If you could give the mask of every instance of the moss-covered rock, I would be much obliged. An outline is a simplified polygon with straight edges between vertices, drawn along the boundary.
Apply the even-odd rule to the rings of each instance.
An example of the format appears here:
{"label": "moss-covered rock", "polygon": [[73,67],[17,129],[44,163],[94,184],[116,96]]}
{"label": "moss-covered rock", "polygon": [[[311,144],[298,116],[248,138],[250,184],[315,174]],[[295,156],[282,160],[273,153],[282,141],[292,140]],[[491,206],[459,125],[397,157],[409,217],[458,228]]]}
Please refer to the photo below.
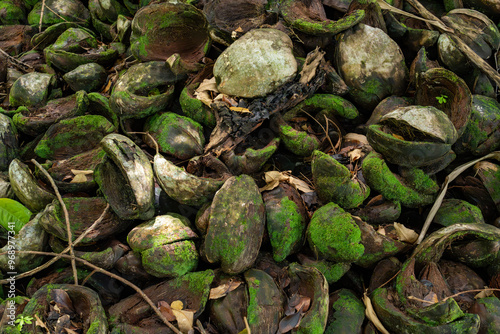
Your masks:
{"label": "moss-covered rock", "polygon": [[480,223],[484,223],[484,219],[480,209],[476,206],[469,203],[463,200],[457,199],[444,199],[439,209],[434,217],[433,222],[437,223],[443,226],[448,226],[459,223],[461,224]]}
{"label": "moss-covered rock", "polygon": [[331,298],[333,301],[331,305],[331,311],[329,314],[330,321],[325,331],[325,334],[348,333],[360,333],[365,316],[365,307],[363,303],[351,290],[345,289],[340,289],[340,290],[333,292]]}
{"label": "moss-covered rock", "polygon": [[404,206],[412,208],[429,204],[434,201],[434,195],[420,193],[405,184],[392,173],[380,154],[372,152],[363,159],[362,168],[363,174],[369,186],[383,195],[387,200],[398,201]]}
{"label": "moss-covered rock", "polygon": [[212,203],[208,229],[205,237],[204,250],[207,260],[212,263],[220,261],[222,270],[227,273],[239,273],[249,268],[256,260],[261,244],[265,226],[265,207],[258,188],[253,179],[247,175],[229,178],[215,195]]}
{"label": "moss-covered rock", "polygon": [[359,259],[363,255],[364,247],[361,243],[361,231],[350,214],[346,212],[335,203],[328,203],[315,211],[308,228],[307,232],[307,236],[310,248],[321,257],[331,261],[340,262],[353,262]]}
{"label": "moss-covered rock", "polygon": [[355,177],[354,180],[351,173],[347,168],[330,156],[320,151],[316,150],[313,154],[313,160],[311,164],[314,185],[320,199],[325,202],[334,202],[344,209],[351,209],[360,205],[370,195],[370,188],[365,184]]}

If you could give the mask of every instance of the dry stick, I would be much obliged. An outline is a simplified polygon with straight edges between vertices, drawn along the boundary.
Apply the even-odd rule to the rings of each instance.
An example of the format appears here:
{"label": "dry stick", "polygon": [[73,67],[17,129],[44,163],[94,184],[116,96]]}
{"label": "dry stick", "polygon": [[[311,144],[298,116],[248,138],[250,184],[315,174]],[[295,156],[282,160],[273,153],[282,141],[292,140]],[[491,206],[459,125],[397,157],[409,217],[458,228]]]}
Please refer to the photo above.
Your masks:
{"label": "dry stick", "polygon": [[446,177],[439,194],[434,203],[425,221],[419,236],[415,244],[420,244],[423,240],[427,231],[441,204],[445,196],[449,184],[465,170],[474,165],[478,162],[490,158],[500,160],[500,151],[496,151],[487,155],[464,164],[459,166],[455,169]]}
{"label": "dry stick", "polygon": [[[58,200],[60,203],[64,213],[66,225],[66,229],[68,238],[68,246],[70,249],[70,253],[73,258],[74,256],[74,251],[73,247],[72,234],[70,225],[69,214],[65,205],[65,204],[53,179],[43,166],[42,166],[34,159],[30,160],[36,165],[49,180],[53,188]],[[78,279],[76,267],[76,263],[74,259],[72,259],[71,262],[74,277],[75,285],[78,285]]]}
{"label": "dry stick", "polygon": [[199,330],[201,334],[208,334],[206,330],[204,328],[200,320],[198,319],[197,318],[196,325],[198,326],[198,330]]}
{"label": "dry stick", "polygon": [[41,33],[42,29],[42,23],[44,15],[45,7],[45,0],[43,0],[42,3],[41,14],[39,22],[39,33]]}
{"label": "dry stick", "polygon": [[0,47],[0,53],[1,53],[5,56],[10,60],[18,64],[26,67],[30,69],[34,69],[33,67],[11,56],[2,49]]}
{"label": "dry stick", "polygon": [[[47,268],[61,258],[60,256],[56,256],[51,260],[42,265],[39,266],[31,270],[18,275],[14,277],[15,281],[22,278],[31,276]],[[108,203],[101,215],[97,220],[78,237],[73,243],[74,247],[75,246],[102,221],[105,215],[108,211],[110,207]],[[65,254],[71,249],[68,245],[60,254]],[[0,280],[0,284],[6,284],[10,282],[9,280],[5,279],[4,280]]]}
{"label": "dry stick", "polygon": [[335,153],[336,151],[335,147],[332,142],[327,131],[319,121],[314,118],[314,117],[304,110],[300,110],[306,114],[316,122],[318,123],[318,124],[322,129],[325,133],[326,137],[330,143]]}
{"label": "dry stick", "polygon": [[[112,273],[93,264],[83,259],[73,256],[65,254],[59,254],[50,252],[34,251],[14,251],[17,253],[21,253],[37,255],[41,255],[59,257],[67,258],[73,261],[78,261],[98,272],[102,273],[121,282],[135,290],[148,304],[163,322],[173,331],[177,334],[183,334],[175,326],[170,323],[154,304],[148,296],[138,287],[134,284],[120,276]],[[8,254],[6,252],[2,252],[0,256]]]}

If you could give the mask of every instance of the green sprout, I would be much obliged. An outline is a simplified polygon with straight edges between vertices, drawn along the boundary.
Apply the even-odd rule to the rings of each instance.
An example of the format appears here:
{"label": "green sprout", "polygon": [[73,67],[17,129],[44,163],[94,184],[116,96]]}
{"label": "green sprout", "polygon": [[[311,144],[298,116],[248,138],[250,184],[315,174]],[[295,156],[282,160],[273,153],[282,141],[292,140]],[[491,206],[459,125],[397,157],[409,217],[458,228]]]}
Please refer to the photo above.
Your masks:
{"label": "green sprout", "polygon": [[20,317],[19,315],[15,321],[16,325],[17,324],[16,328],[20,331],[21,331],[24,324],[32,324],[33,317],[20,315]]}
{"label": "green sprout", "polygon": [[445,104],[447,102],[448,96],[443,94],[440,94],[442,95],[436,97],[437,100],[439,104]]}

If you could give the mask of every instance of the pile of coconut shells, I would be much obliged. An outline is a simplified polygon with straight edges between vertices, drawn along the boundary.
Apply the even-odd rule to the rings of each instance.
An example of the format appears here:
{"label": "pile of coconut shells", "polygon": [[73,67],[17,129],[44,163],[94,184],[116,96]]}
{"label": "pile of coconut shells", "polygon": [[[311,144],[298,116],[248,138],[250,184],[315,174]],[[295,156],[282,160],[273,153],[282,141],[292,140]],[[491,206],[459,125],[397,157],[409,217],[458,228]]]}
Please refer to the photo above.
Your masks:
{"label": "pile of coconut shells", "polygon": [[0,226],[0,265],[3,287],[0,327],[4,333],[405,333],[499,333],[500,327],[500,151],[500,104],[498,100],[500,49],[500,5],[494,0],[423,1],[409,0],[268,0],[133,1],[125,0],[0,0],[0,98]]}

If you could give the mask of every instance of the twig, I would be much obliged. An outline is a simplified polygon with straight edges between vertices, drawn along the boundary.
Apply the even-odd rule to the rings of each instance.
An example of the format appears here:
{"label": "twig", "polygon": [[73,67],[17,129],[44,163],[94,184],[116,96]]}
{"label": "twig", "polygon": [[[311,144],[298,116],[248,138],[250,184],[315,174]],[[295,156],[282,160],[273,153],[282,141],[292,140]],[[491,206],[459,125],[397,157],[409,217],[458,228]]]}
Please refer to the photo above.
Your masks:
{"label": "twig", "polygon": [[200,320],[198,319],[197,318],[196,325],[198,326],[198,330],[199,330],[201,334],[208,334],[206,330],[204,328]]}
{"label": "twig", "polygon": [[[41,255],[59,257],[70,259],[73,261],[78,261],[98,272],[102,273],[121,282],[135,290],[148,304],[163,322],[173,331],[177,334],[183,334],[175,326],[170,323],[154,304],[148,296],[138,287],[134,284],[120,276],[112,273],[93,264],[83,259],[73,256],[65,254],[59,254],[50,252],[34,251],[15,251],[16,253],[20,253],[37,255]],[[0,256],[8,254],[6,252],[2,252]]]}
{"label": "twig", "polygon": [[[58,200],[60,203],[65,216],[66,228],[68,239],[68,246],[70,249],[70,253],[72,257],[74,257],[74,253],[72,235],[68,211],[56,185],[53,179],[43,166],[42,166],[34,159],[30,160],[38,167],[43,174],[47,177],[53,188]],[[76,267],[76,262],[72,258],[71,263],[73,271],[75,285],[78,285],[78,279]]]}
{"label": "twig", "polygon": [[39,33],[43,32],[42,31],[42,23],[44,15],[45,7],[45,0],[43,0],[42,3],[41,14],[39,22]]}
{"label": "twig", "polygon": [[458,296],[462,294],[473,292],[491,291],[500,291],[500,289],[496,288],[485,288],[481,289],[476,289],[463,291],[452,295],[447,297],[442,300],[443,302],[451,298],[457,297]]}
{"label": "twig", "polygon": [[300,110],[309,116],[311,118],[318,123],[318,124],[322,129],[325,133],[326,137],[330,143],[334,152],[336,152],[335,147],[332,142],[327,131],[320,122],[307,112],[304,110]]}
{"label": "twig", "polygon": [[251,330],[249,324],[247,320],[247,317],[243,317],[243,318],[246,328],[248,334],[251,334]]}
{"label": "twig", "polygon": [[81,283],[82,286],[84,286],[88,280],[92,277],[93,274],[97,272],[96,270],[93,270],[90,274],[85,277],[85,278]]}
{"label": "twig", "polygon": [[[31,270],[18,275],[14,277],[15,281],[22,278],[31,276],[47,268],[61,258],[61,256],[56,256],[56,257],[42,265],[38,266],[38,267]],[[74,241],[73,245],[75,246],[89,233],[102,221],[109,209],[109,202],[101,214],[101,216],[88,228]],[[71,249],[68,245],[60,254],[65,254]],[[6,284],[10,282],[6,279],[0,280],[0,284]]]}
{"label": "twig", "polygon": [[32,66],[25,63],[11,56],[2,49],[0,47],[0,53],[1,53],[5,56],[10,60],[17,64],[17,65],[21,65],[33,70],[35,69]]}

